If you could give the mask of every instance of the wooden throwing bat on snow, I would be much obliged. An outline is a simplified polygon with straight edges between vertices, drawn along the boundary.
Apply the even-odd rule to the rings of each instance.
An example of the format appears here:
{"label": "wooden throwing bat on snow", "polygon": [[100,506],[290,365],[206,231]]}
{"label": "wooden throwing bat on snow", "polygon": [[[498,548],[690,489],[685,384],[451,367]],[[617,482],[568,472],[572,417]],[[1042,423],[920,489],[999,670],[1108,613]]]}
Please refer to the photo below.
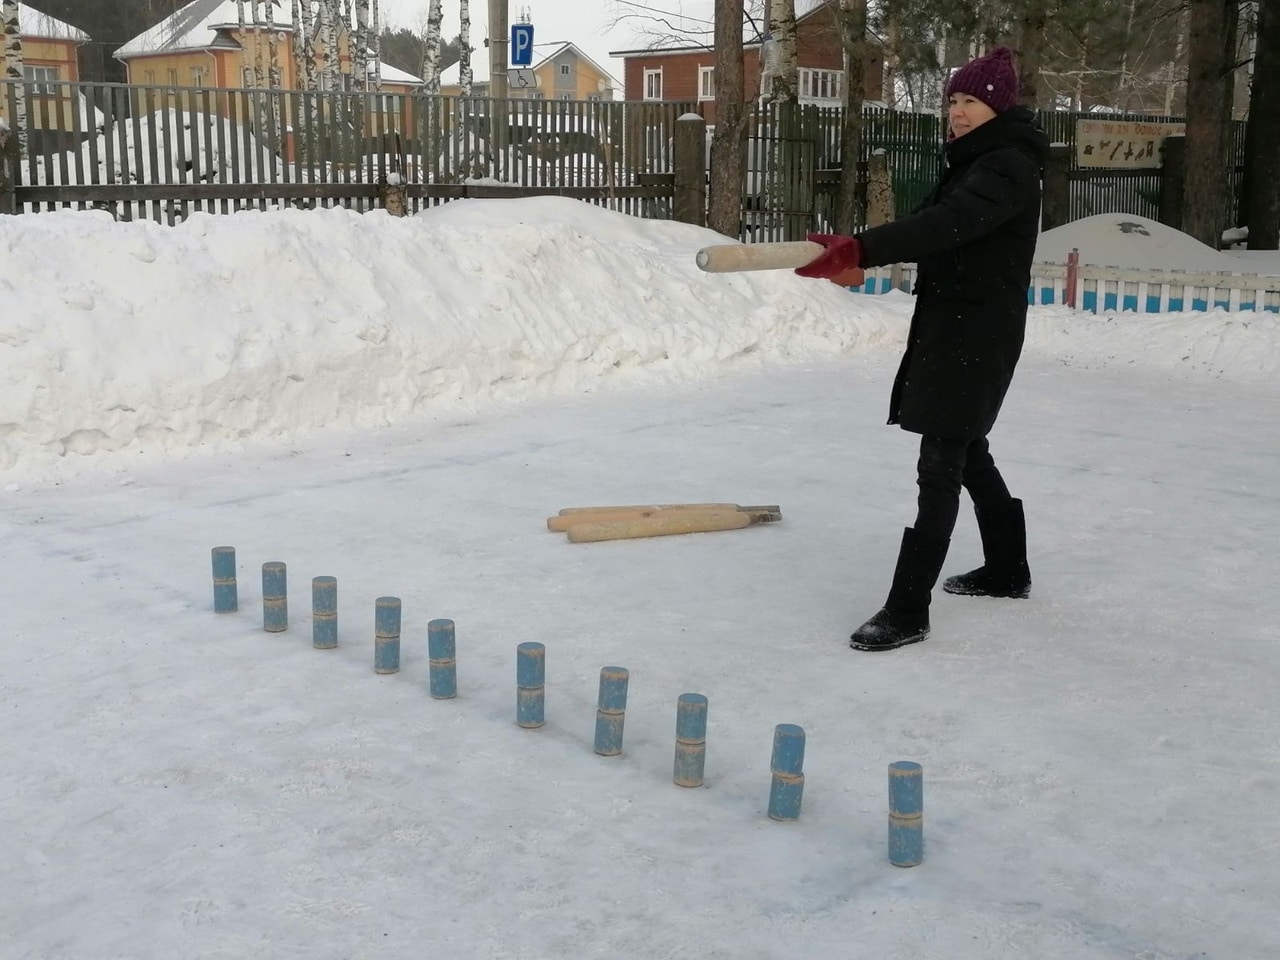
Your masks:
{"label": "wooden throwing bat on snow", "polygon": [[696,256],[697,266],[703,271],[712,273],[753,271],[777,269],[793,269],[807,265],[823,253],[825,248],[820,244],[810,241],[790,241],[770,243],[712,245],[699,250]]}
{"label": "wooden throwing bat on snow", "polygon": [[781,514],[778,506],[756,506],[742,507],[735,504],[717,503],[713,504],[675,504],[656,506],[639,505],[568,508],[547,520],[548,530],[565,531],[570,542],[591,542],[738,529],[759,523],[781,521]]}

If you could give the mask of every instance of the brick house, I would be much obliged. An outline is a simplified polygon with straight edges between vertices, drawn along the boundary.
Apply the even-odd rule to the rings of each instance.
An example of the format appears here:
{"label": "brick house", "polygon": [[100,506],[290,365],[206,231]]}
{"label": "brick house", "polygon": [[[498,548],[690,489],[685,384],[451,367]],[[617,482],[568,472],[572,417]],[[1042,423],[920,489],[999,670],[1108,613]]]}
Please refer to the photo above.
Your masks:
{"label": "brick house", "polygon": [[[716,55],[715,49],[700,45],[684,47],[614,51],[610,55],[624,60],[624,99],[630,101],[695,101],[700,112],[710,125],[716,121],[714,70]],[[843,105],[845,66],[835,3],[825,2],[796,20],[796,44],[801,102],[827,106]],[[762,43],[758,42],[744,44],[744,99],[749,102],[760,97]],[[880,101],[883,91],[883,53],[873,42],[865,66],[865,101]]]}
{"label": "brick house", "polygon": [[[19,2],[19,25],[23,48],[24,78],[30,86],[27,106],[28,130],[33,140],[40,141],[44,131],[69,131],[76,128],[85,129],[90,123],[84,101],[69,88],[57,86],[60,82],[75,82],[79,80],[77,48],[90,39],[84,32],[69,24]],[[0,94],[0,118],[8,119],[11,95]]]}

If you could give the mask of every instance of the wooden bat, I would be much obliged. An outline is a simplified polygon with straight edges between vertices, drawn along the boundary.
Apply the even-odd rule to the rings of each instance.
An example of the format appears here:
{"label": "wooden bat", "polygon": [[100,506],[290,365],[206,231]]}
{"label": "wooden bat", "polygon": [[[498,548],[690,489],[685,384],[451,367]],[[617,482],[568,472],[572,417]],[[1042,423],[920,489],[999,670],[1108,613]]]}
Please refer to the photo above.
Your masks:
{"label": "wooden bat", "polygon": [[570,542],[592,542],[739,529],[765,521],[766,514],[735,510],[708,511],[687,510],[660,512],[628,519],[588,520],[568,526],[567,537]]}
{"label": "wooden bat", "polygon": [[745,512],[751,514],[757,522],[774,522],[782,520],[780,510],[776,505],[743,507],[736,504],[674,504],[663,506],[638,505],[566,508],[556,516],[547,519],[547,528],[554,532],[565,532],[572,526],[588,522],[623,520],[640,520],[658,516],[714,512]]}
{"label": "wooden bat", "polygon": [[810,241],[792,241],[788,242],[714,245],[702,248],[696,255],[697,266],[705,272],[717,273],[726,272],[740,272],[788,268],[792,269],[809,264],[825,251],[823,245]]}
{"label": "wooden bat", "polygon": [[617,512],[639,512],[663,510],[742,510],[778,513],[780,509],[777,505],[761,506],[744,506],[734,503],[676,503],[670,504],[625,505],[603,505],[561,508],[558,513],[562,516],[590,513]]}

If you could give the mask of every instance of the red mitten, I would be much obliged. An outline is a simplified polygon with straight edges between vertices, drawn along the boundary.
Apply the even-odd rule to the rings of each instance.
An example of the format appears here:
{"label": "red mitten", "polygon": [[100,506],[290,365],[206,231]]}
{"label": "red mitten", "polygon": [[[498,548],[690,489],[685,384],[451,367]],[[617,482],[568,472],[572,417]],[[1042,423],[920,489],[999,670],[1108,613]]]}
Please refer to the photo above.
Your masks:
{"label": "red mitten", "polygon": [[849,236],[811,233],[805,239],[820,244],[825,248],[823,253],[810,263],[795,270],[796,275],[811,278],[823,278],[842,286],[859,286],[864,283],[865,275],[861,267],[862,255],[861,243],[857,238]]}

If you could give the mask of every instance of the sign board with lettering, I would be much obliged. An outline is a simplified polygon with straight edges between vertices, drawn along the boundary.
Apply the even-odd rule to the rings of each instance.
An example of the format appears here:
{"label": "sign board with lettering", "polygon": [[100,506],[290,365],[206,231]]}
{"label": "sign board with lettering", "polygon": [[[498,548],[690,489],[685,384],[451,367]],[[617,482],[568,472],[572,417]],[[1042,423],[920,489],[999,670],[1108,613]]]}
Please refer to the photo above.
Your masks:
{"label": "sign board with lettering", "polygon": [[1077,166],[1092,168],[1147,169],[1159,168],[1162,164],[1161,147],[1167,137],[1185,134],[1185,124],[1181,122],[1151,122],[1096,119],[1078,119],[1076,127]]}
{"label": "sign board with lettering", "polygon": [[527,67],[532,66],[534,29],[531,24],[523,23],[519,23],[511,25],[510,53],[510,67]]}

